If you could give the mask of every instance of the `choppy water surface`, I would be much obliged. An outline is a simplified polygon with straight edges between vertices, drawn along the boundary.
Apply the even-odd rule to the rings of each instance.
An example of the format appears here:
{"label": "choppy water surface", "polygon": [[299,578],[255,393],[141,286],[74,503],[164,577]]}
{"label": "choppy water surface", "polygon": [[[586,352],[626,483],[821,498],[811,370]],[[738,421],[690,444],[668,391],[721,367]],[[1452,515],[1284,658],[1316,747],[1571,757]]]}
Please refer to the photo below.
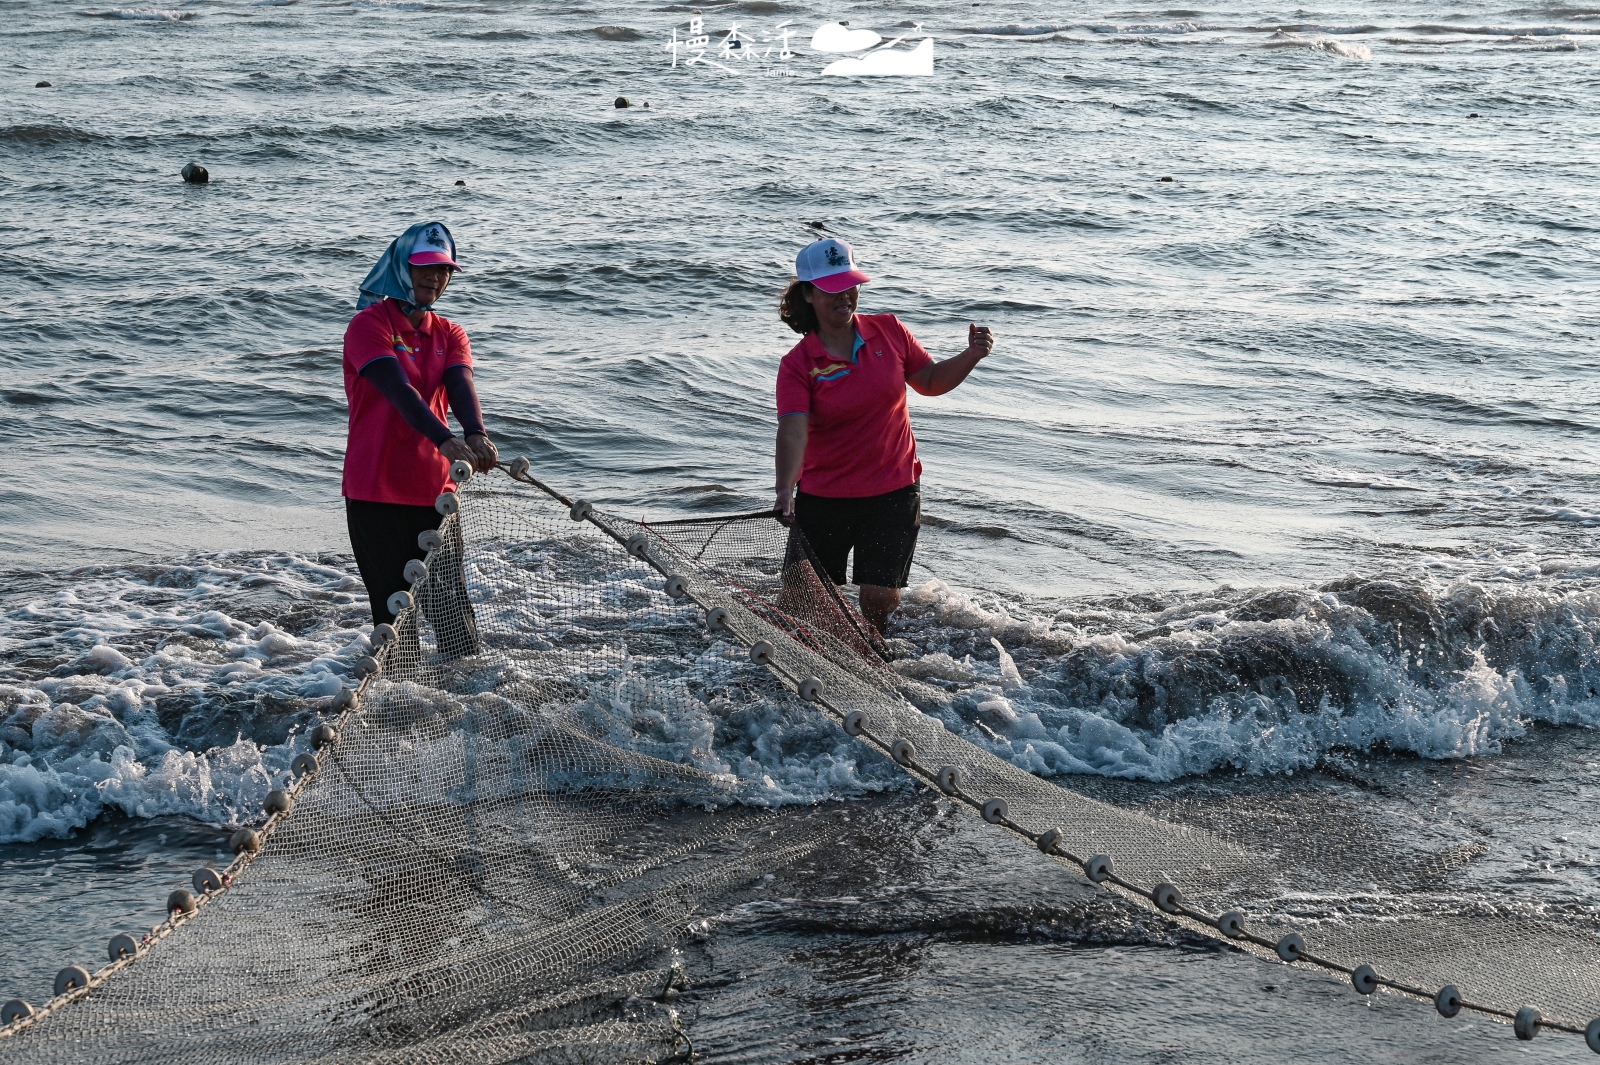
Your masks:
{"label": "choppy water surface", "polygon": [[[1585,911],[1600,897],[1588,795],[1600,712],[1596,365],[1600,7],[1491,5],[1067,11],[1009,4],[704,6],[709,32],[737,24],[760,53],[789,21],[794,55],[673,68],[665,42],[688,31],[689,7],[270,1],[133,8],[6,0],[0,203],[12,285],[0,317],[8,475],[0,493],[7,578],[0,613],[0,882],[50,920],[0,939],[0,994],[37,998],[61,963],[98,956],[110,931],[154,922],[162,894],[281,778],[315,710],[362,649],[365,602],[342,543],[340,342],[359,278],[389,238],[423,215],[448,220],[467,257],[442,309],[470,330],[491,430],[550,481],[637,515],[758,508],[769,500],[773,370],[794,339],[776,320],[773,300],[813,222],[853,240],[873,276],[862,309],[896,311],[938,356],[956,353],[972,320],[999,333],[997,352],[957,394],[911,401],[924,459],[928,526],[901,630],[904,672],[958,691],[945,723],[977,743],[1070,786],[1142,788],[1137,801],[1180,804],[1191,789],[1321,778],[1416,812],[1416,830],[1486,847],[1464,880]],[[1024,859],[986,852],[978,836],[851,889],[923,902],[922,920],[780,922],[734,913],[705,949],[748,978],[705,995],[694,1023],[721,1058],[1159,1061],[1175,1049],[1194,1059],[1475,1060],[1517,1051],[1504,1031],[1355,1002],[1338,986],[1078,914],[1057,934],[987,898],[1049,890]],[[905,801],[897,774],[866,762],[840,772],[846,741],[805,721],[771,720],[765,737],[713,720],[638,742],[767,782],[773,803]],[[932,79],[824,79],[806,38],[824,20],[937,38]],[[1026,1010],[1083,1018],[1048,1030],[1018,1022]],[[211,169],[208,188],[177,181],[190,159]],[[1539,1052],[1588,1055],[1579,1043],[1544,1040]],[[1256,1036],[1224,1020],[1245,1010]]]}

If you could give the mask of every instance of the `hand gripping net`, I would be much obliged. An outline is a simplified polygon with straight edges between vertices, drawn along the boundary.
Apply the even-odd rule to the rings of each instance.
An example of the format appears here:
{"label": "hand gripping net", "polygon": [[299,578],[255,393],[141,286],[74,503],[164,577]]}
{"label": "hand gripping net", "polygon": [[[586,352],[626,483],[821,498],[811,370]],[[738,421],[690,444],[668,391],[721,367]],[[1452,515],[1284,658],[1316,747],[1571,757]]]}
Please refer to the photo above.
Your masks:
{"label": "hand gripping net", "polygon": [[[739,780],[616,743],[608,706],[672,721],[674,710],[708,695],[666,665],[703,624],[719,646],[744,653],[725,697],[802,699],[924,784],[1041,851],[1041,857],[1182,925],[1271,958],[1342,974],[1363,994],[1384,987],[1432,1001],[1448,1016],[1465,1007],[1512,1022],[1523,1039],[1546,1027],[1581,1033],[1600,1051],[1600,942],[1593,928],[1481,902],[1448,904],[1434,888],[1450,862],[1388,863],[1342,852],[1336,869],[1301,838],[1311,827],[1254,806],[1200,810],[1183,821],[1157,819],[1050,784],[968,743],[916,708],[944,694],[886,669],[876,637],[819,571],[802,539],[767,514],[643,525],[616,518],[546,489],[519,459],[504,478],[477,478],[439,504],[448,514],[374,658],[357,664],[360,687],[333,699],[291,786],[269,798],[265,824],[235,833],[236,860],[225,869],[196,871],[194,892],[173,892],[168,920],[145,935],[113,939],[109,965],[64,971],[55,997],[37,1008],[13,1001],[0,1036],[0,1062],[168,1062],[199,1052],[237,1062],[686,1061],[693,1047],[672,1004],[683,977],[672,951],[703,918],[738,902],[762,874],[802,858],[841,835],[840,818],[823,808],[764,810]],[[1342,887],[1391,889],[1411,904],[1377,922],[1337,911],[1304,915],[1305,895],[1330,896]],[[641,610],[653,612],[654,632],[636,627]]]}

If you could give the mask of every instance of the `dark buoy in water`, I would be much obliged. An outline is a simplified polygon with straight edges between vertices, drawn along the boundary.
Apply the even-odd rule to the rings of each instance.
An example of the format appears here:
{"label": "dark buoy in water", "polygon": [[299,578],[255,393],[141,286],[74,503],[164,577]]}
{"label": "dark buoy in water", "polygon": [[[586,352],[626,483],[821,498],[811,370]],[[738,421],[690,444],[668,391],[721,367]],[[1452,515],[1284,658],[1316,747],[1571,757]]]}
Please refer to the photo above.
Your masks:
{"label": "dark buoy in water", "polygon": [[454,183],[458,187],[463,187],[467,184],[464,179],[459,179]]}
{"label": "dark buoy in water", "polygon": [[47,88],[52,87],[52,83],[47,80],[41,80],[36,83],[36,88]]}
{"label": "dark buoy in water", "polygon": [[827,231],[827,228],[822,221],[812,221],[807,223],[808,227],[821,231]]}
{"label": "dark buoy in water", "polygon": [[643,103],[643,107],[647,109],[650,108],[650,104],[647,100]]}
{"label": "dark buoy in water", "polygon": [[200,185],[209,183],[209,174],[207,169],[191,161],[182,168],[181,175],[182,179],[187,183]]}
{"label": "dark buoy in water", "polygon": [[[1476,118],[1480,117],[1478,113],[1474,112],[1468,115],[1469,118]],[[47,85],[49,83],[40,83]]]}
{"label": "dark buoy in water", "polygon": [[1170,176],[1164,176],[1157,179],[1160,182],[1165,182],[1170,183],[1175,180]]}
{"label": "dark buoy in water", "polygon": [[632,106],[628,98],[621,96],[615,98],[614,107],[618,109],[628,108],[628,107]]}

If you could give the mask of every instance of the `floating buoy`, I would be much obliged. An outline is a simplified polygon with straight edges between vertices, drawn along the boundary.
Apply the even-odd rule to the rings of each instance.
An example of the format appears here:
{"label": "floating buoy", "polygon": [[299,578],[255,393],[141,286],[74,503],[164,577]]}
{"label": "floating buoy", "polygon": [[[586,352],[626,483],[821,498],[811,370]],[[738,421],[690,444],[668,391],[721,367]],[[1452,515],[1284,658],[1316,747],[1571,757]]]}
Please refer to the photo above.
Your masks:
{"label": "floating buoy", "polygon": [[896,740],[891,744],[890,751],[891,758],[902,767],[910,767],[915,760],[917,750],[910,741],[902,738]]}
{"label": "floating buoy", "polygon": [[574,521],[580,522],[585,520],[591,516],[593,512],[592,504],[585,500],[580,499],[574,502],[569,511],[569,517]]}
{"label": "floating buoy", "polygon": [[333,707],[341,710],[351,708],[355,703],[355,694],[350,688],[343,688],[333,697],[332,702]]}
{"label": "floating buoy", "polygon": [[1286,962],[1295,962],[1301,960],[1305,950],[1304,941],[1300,934],[1291,932],[1282,936],[1276,945],[1276,952],[1280,959]]}
{"label": "floating buoy", "polygon": [[822,697],[824,690],[822,682],[814,676],[809,676],[801,680],[797,688],[797,693],[800,698],[808,702],[814,702]]}
{"label": "floating buoy", "polygon": [[412,596],[407,590],[400,590],[390,596],[386,603],[389,612],[397,617],[412,607],[414,601]]}
{"label": "floating buoy", "polygon": [[319,760],[314,752],[302,752],[291,761],[291,769],[297,777],[315,774],[319,767]]}
{"label": "floating buoy", "polygon": [[197,893],[207,894],[221,890],[224,887],[220,873],[208,866],[197,870],[192,875],[192,882]]}
{"label": "floating buoy", "polygon": [[59,996],[88,986],[90,981],[90,973],[81,966],[67,966],[59,971],[54,981],[54,995]]}
{"label": "floating buoy", "polygon": [[311,732],[311,740],[313,747],[320,750],[330,746],[338,739],[338,730],[329,724],[321,723]]}
{"label": "floating buoy", "polygon": [[771,662],[775,653],[775,648],[770,642],[762,640],[757,642],[749,648],[749,660],[756,665],[765,666]]}
{"label": "floating buoy", "polygon": [[426,552],[431,552],[438,549],[442,543],[442,538],[436,529],[427,529],[419,533],[417,540],[419,548]]}
{"label": "floating buoy", "polygon": [[1177,887],[1170,883],[1161,883],[1156,886],[1151,893],[1151,898],[1158,909],[1169,914],[1178,914],[1182,906],[1182,898],[1181,893]]}
{"label": "floating buoy", "polygon": [[184,182],[191,184],[207,184],[209,180],[209,174],[206,168],[195,163],[191,162],[182,167],[180,174]]}
{"label": "floating buoy", "polygon": [[457,513],[459,509],[459,498],[454,492],[444,492],[437,497],[434,505],[436,510],[441,514],[447,516]]}
{"label": "floating buoy", "polygon": [[425,563],[417,559],[411,559],[405,565],[402,576],[408,584],[415,584],[425,579],[428,575],[428,569]]}
{"label": "floating buoy", "polygon": [[241,828],[234,832],[229,840],[229,846],[232,852],[237,855],[246,852],[254,853],[260,850],[260,838],[258,833],[248,828]]}
{"label": "floating buoy", "polygon": [[34,1007],[23,999],[13,999],[6,1002],[4,1006],[0,1006],[0,1024],[10,1024],[18,1020],[30,1017],[35,1013]]}
{"label": "floating buoy", "polygon": [[1064,838],[1064,834],[1060,828],[1053,827],[1040,834],[1035,842],[1037,847],[1042,853],[1051,854]]}
{"label": "floating buoy", "polygon": [[1585,1037],[1586,1043],[1591,1050],[1600,1054],[1600,1017],[1589,1023],[1585,1031]]}
{"label": "floating buoy", "polygon": [[670,597],[676,599],[683,599],[688,593],[688,580],[679,574],[668,578],[664,586],[665,593]]}
{"label": "floating buoy", "polygon": [[1373,993],[1378,986],[1379,978],[1374,968],[1368,964],[1361,964],[1351,974],[1351,984],[1360,994],[1367,995]]}
{"label": "floating buoy", "polygon": [[453,462],[450,469],[451,478],[459,484],[465,484],[470,480],[474,472],[473,465],[465,460],[459,459]]}
{"label": "floating buoy", "polygon": [[178,889],[169,894],[166,908],[169,915],[177,913],[190,914],[197,912],[197,905],[194,897],[188,890]]}
{"label": "floating buoy", "polygon": [[46,79],[36,82],[35,88],[47,88],[52,87],[52,83]]}
{"label": "floating buoy", "polygon": [[[379,667],[376,659],[368,654],[357,658],[352,667],[353,674],[359,678],[365,678],[377,672]],[[410,595],[404,591],[395,593],[395,597],[391,597],[390,604],[392,608],[396,596],[406,596],[405,608],[410,606]]]}
{"label": "floating buoy", "polygon": [[935,779],[937,785],[944,794],[953,796],[959,793],[961,776],[960,770],[956,767],[947,765],[941,768],[936,774]]}
{"label": "floating buoy", "polygon": [[628,98],[619,95],[614,102],[614,108],[619,109],[624,109],[632,106]]}
{"label": "floating buoy", "polygon": [[263,808],[267,815],[286,814],[292,807],[292,801],[287,792],[281,789],[273,789],[266,797]]}
{"label": "floating buoy", "polygon": [[708,629],[712,631],[722,631],[728,629],[729,616],[728,612],[724,607],[714,607],[707,611],[705,622]]}
{"label": "floating buoy", "polygon": [[1217,923],[1219,931],[1229,938],[1237,939],[1245,936],[1246,932],[1242,913],[1238,911],[1228,911],[1219,916]]}
{"label": "floating buoy", "polygon": [[866,728],[865,714],[857,709],[846,714],[843,720],[843,727],[847,734],[853,737],[859,737]]}
{"label": "floating buoy", "polygon": [[524,477],[528,475],[531,465],[530,461],[525,456],[519,456],[510,463],[508,469],[509,473],[515,477]]}
{"label": "floating buoy", "polygon": [[117,962],[137,954],[138,948],[137,941],[131,936],[125,933],[121,933],[114,936],[109,942],[108,951],[110,961]]}
{"label": "floating buoy", "polygon": [[468,183],[463,179],[459,179],[455,182],[455,186],[460,187],[464,187]]}
{"label": "floating buoy", "polygon": [[648,557],[649,539],[647,534],[642,532],[633,534],[626,542],[626,550],[633,557],[644,559]]}
{"label": "floating buoy", "polygon": [[1539,1010],[1531,1006],[1524,1006],[1516,1013],[1514,1021],[1514,1031],[1518,1040],[1531,1041],[1541,1028],[1542,1016]]}
{"label": "floating buoy", "polygon": [[994,824],[1001,824],[1006,820],[1008,812],[1008,804],[1003,798],[996,797],[988,799],[983,805],[981,812],[985,821]]}

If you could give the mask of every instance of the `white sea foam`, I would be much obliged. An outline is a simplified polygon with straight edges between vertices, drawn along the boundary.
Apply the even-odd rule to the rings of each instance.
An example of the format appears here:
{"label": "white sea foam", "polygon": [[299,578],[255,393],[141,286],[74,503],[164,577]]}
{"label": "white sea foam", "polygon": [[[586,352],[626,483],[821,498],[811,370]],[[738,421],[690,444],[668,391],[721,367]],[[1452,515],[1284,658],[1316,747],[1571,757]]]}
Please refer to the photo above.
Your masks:
{"label": "white sea foam", "polygon": [[100,11],[89,11],[84,13],[94,17],[141,21],[178,22],[191,20],[199,16],[197,12],[174,9],[142,9],[124,8]]}

